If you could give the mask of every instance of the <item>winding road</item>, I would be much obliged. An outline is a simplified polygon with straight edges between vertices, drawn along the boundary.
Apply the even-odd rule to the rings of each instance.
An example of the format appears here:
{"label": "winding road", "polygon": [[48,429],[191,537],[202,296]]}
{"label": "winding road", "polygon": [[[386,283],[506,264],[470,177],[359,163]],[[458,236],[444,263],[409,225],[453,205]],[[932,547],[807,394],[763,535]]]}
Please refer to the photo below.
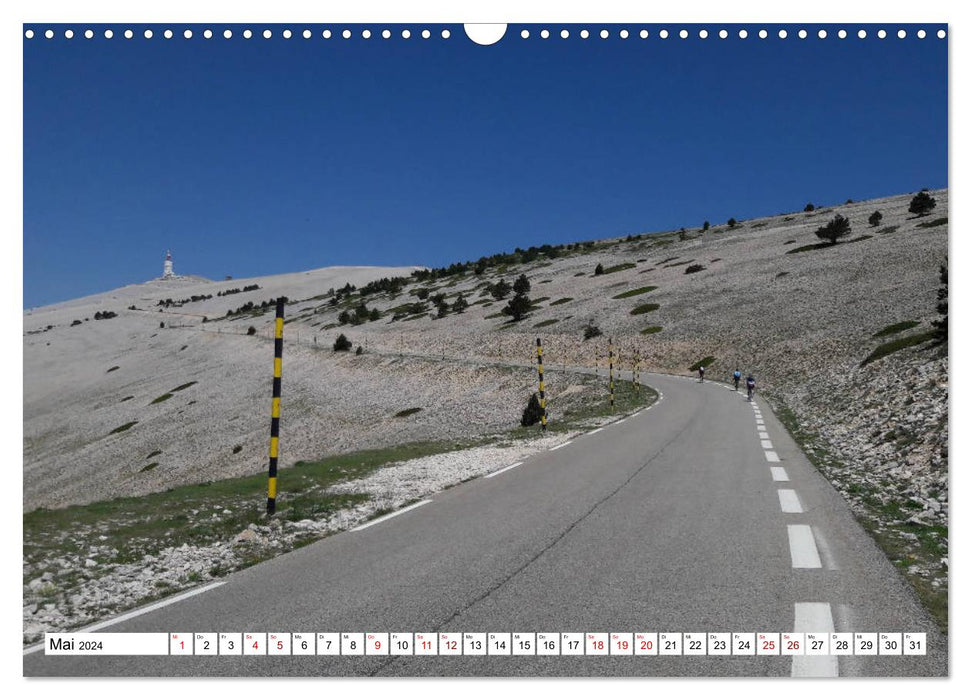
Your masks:
{"label": "winding road", "polygon": [[42,651],[24,654],[25,676],[343,676],[557,675],[570,676],[935,676],[948,674],[946,641],[892,565],[854,519],[842,498],[806,459],[764,401],[747,402],[743,394],[716,382],[649,374],[641,379],[661,393],[654,406],[512,466],[431,496],[425,503],[228,576],[224,584],[103,627],[104,632],[410,632],[597,633],[654,631],[667,633],[926,632],[926,655],[728,655],[280,656],[48,656]]}

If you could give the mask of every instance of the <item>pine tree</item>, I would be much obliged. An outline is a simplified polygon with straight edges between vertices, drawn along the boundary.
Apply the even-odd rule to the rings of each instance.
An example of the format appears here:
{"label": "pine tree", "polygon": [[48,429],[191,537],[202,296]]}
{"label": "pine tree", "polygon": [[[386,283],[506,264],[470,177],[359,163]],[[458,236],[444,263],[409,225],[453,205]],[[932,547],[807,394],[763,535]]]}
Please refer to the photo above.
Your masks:
{"label": "pine tree", "polygon": [[604,268],[602,264],[598,263],[595,268],[594,275],[596,276],[603,275],[604,273]]}
{"label": "pine tree", "polygon": [[821,239],[826,240],[835,245],[838,239],[849,234],[851,228],[849,220],[838,214],[831,221],[821,228],[817,229],[816,234]]}
{"label": "pine tree", "polygon": [[878,210],[872,213],[868,219],[871,226],[875,227],[879,225],[883,218],[882,213]]}
{"label": "pine tree", "polygon": [[511,316],[514,323],[519,321],[530,311],[531,303],[529,297],[524,294],[516,294],[508,303],[506,307],[501,311],[505,314]]}
{"label": "pine tree", "polygon": [[525,274],[521,274],[519,278],[517,278],[513,285],[513,291],[518,295],[526,295],[529,293],[531,286],[529,281]]}
{"label": "pine tree", "polygon": [[453,311],[458,314],[462,313],[468,308],[469,304],[465,299],[463,295],[459,294],[452,306]]}
{"label": "pine tree", "polygon": [[924,216],[937,206],[935,198],[931,197],[926,190],[921,190],[911,201],[908,211],[919,216]]}
{"label": "pine tree", "polygon": [[491,291],[492,296],[497,300],[501,300],[508,296],[511,289],[511,285],[503,279],[499,279],[501,280],[492,286]]}

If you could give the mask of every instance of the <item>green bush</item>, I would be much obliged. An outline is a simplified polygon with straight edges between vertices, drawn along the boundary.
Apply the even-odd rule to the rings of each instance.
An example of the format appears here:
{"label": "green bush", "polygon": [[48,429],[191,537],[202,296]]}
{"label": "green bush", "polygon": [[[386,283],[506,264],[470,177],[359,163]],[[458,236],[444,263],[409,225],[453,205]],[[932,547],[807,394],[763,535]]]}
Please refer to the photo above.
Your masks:
{"label": "green bush", "polygon": [[584,340],[588,340],[595,337],[602,335],[602,332],[598,326],[588,323],[584,328],[583,332]]}
{"label": "green bush", "polygon": [[692,365],[689,370],[693,372],[698,371],[699,368],[703,366],[707,368],[714,364],[716,360],[716,358],[712,356],[707,356]]}
{"label": "green bush", "polygon": [[935,198],[931,197],[927,191],[922,190],[911,200],[908,211],[919,216],[924,216],[937,206]]}
{"label": "green bush", "polygon": [[910,329],[919,325],[919,322],[910,320],[912,321],[905,321],[889,325],[879,331],[874,333],[872,337],[877,338],[895,334]]}
{"label": "green bush", "polygon": [[623,299],[639,295],[653,291],[657,289],[657,286],[646,286],[620,293],[612,297],[614,299]]}
{"label": "green bush", "polygon": [[352,346],[351,342],[344,334],[340,334],[335,341],[333,345],[333,350],[336,352],[346,352],[350,350]]}
{"label": "green bush", "polygon": [[883,216],[881,212],[877,210],[872,213],[868,219],[869,224],[873,227],[875,227],[879,225],[883,218]]}
{"label": "green bush", "polygon": [[651,312],[656,310],[659,308],[659,304],[653,303],[648,303],[637,306],[632,309],[630,313],[632,315],[639,315]]}
{"label": "green bush", "polygon": [[942,342],[947,342],[948,338],[948,265],[946,261],[940,267],[940,273],[939,280],[943,286],[938,289],[937,296],[938,301],[936,309],[941,318],[935,320],[931,323],[935,329],[935,334],[938,340]]}
{"label": "green bush", "polygon": [[662,330],[662,326],[658,326],[654,325],[656,326],[651,326],[647,327],[640,331],[640,335],[646,335],[658,333]]}
{"label": "green bush", "polygon": [[930,228],[939,226],[944,225],[948,223],[948,217],[942,217],[931,221],[918,223],[916,226],[918,228]]}
{"label": "green bush", "polygon": [[685,270],[685,274],[691,274],[699,272],[707,268],[700,264],[694,264],[688,266]]}
{"label": "green bush", "polygon": [[864,359],[860,364],[861,367],[886,356],[899,350],[924,343],[936,339],[936,331],[929,331],[923,333],[902,337],[879,346]]}
{"label": "green bush", "polygon": [[610,274],[621,271],[629,269],[636,267],[636,263],[621,263],[604,269],[602,274]]}
{"label": "green bush", "polygon": [[544,410],[540,405],[538,394],[533,392],[522,415],[521,422],[521,426],[531,426],[540,422],[544,414]]}

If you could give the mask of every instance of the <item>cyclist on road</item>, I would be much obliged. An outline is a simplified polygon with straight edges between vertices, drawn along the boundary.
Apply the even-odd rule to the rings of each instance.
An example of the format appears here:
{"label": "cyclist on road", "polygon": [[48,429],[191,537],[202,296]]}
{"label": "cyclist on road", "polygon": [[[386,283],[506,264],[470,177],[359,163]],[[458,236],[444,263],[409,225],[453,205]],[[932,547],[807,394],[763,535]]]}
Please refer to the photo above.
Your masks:
{"label": "cyclist on road", "polygon": [[753,376],[749,374],[746,380],[747,392],[747,397],[750,402],[754,393],[756,382]]}
{"label": "cyclist on road", "polygon": [[734,387],[735,391],[738,391],[739,383],[741,376],[741,372],[737,369],[733,372]]}
{"label": "cyclist on road", "polygon": [[703,382],[704,380],[704,376],[705,370],[704,366],[700,366],[699,369],[700,381]]}

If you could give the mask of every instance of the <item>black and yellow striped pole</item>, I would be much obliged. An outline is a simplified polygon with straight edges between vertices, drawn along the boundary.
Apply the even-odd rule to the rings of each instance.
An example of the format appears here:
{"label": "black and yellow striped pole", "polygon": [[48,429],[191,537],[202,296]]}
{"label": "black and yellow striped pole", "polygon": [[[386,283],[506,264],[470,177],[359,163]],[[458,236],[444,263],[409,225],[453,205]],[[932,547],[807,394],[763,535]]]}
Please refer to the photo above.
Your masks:
{"label": "black and yellow striped pole", "polygon": [[275,335],[274,346],[274,363],[271,416],[271,431],[269,455],[268,484],[266,513],[271,516],[275,513],[277,489],[277,473],[279,449],[279,431],[282,369],[284,310],[284,302],[282,298],[277,300],[276,305]]}
{"label": "black and yellow striped pole", "polygon": [[639,363],[640,359],[639,354],[635,354],[633,361],[633,376],[634,388],[635,392],[639,393]]}
{"label": "black and yellow striped pole", "polygon": [[608,342],[609,375],[609,383],[610,405],[612,409],[614,406],[614,375],[613,370],[614,366],[613,359],[613,349],[612,338],[610,338]]}
{"label": "black and yellow striped pole", "polygon": [[547,418],[545,392],[544,377],[543,362],[542,345],[541,338],[537,338],[536,342],[537,346],[537,354],[539,385],[539,401],[542,411],[541,422],[543,431],[547,430]]}

